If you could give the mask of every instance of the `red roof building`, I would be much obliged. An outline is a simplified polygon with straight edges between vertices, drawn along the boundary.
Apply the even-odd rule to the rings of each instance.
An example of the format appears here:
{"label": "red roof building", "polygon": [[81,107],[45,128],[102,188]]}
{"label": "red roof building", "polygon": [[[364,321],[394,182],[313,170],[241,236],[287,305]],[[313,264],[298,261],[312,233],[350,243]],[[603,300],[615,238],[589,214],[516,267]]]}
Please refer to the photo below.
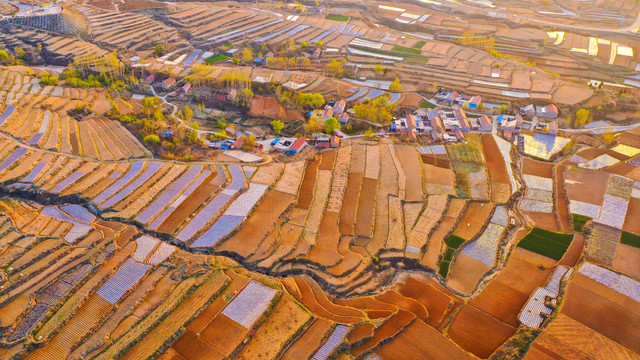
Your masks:
{"label": "red roof building", "polygon": [[164,89],[168,89],[172,87],[176,84],[176,79],[173,77],[171,77],[166,79],[162,82],[162,86]]}
{"label": "red roof building", "polygon": [[307,142],[305,138],[304,137],[300,137],[290,146],[287,152],[287,154],[296,154],[300,152],[307,146]]}

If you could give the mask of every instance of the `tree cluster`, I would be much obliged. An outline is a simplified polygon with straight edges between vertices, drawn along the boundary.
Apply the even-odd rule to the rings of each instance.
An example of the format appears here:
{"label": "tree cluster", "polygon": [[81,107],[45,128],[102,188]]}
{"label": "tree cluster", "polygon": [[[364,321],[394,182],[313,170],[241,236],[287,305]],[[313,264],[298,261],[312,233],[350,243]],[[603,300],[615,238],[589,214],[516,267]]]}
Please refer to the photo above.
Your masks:
{"label": "tree cluster", "polygon": [[372,100],[368,99],[361,103],[356,104],[353,108],[355,117],[366,120],[368,121],[385,125],[389,123],[393,118],[392,113],[394,106],[393,104],[389,104],[388,97],[384,96],[380,96]]}

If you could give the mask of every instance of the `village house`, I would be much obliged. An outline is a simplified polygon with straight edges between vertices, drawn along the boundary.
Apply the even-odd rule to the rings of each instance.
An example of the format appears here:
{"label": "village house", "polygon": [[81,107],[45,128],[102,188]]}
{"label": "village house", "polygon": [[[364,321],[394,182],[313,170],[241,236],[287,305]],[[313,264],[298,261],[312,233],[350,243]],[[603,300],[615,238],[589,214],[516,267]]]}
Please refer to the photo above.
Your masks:
{"label": "village house", "polygon": [[558,125],[557,121],[553,121],[549,123],[547,127],[547,133],[551,135],[557,135],[558,131]]}
{"label": "village house", "polygon": [[286,153],[290,155],[294,155],[299,153],[307,146],[307,142],[305,138],[301,137],[300,137],[291,145]]}
{"label": "village house", "polygon": [[322,136],[316,137],[315,142],[315,147],[320,149],[329,148],[338,148],[340,145],[340,139],[338,136],[334,135],[330,137],[324,136]]}
{"label": "village house", "polygon": [[334,113],[333,114],[333,109],[329,107],[325,109],[322,115],[322,120],[324,121],[332,117],[333,117]]}
{"label": "village house", "polygon": [[192,86],[191,83],[186,83],[180,90],[181,93],[185,93],[189,92]]}
{"label": "village house", "polygon": [[536,113],[538,117],[541,117],[551,119],[556,119],[558,116],[558,110],[557,106],[553,104],[550,104],[546,106],[540,106],[536,107]]}
{"label": "village house", "polygon": [[304,137],[296,138],[286,138],[282,138],[276,139],[272,142],[271,146],[274,151],[283,153],[292,154],[296,154],[300,152],[307,146],[307,142]]}
{"label": "village house", "polygon": [[445,131],[449,132],[453,132],[459,130],[463,132],[469,132],[470,128],[469,123],[467,119],[466,114],[463,109],[457,109],[453,111],[447,111],[441,110],[438,112],[439,116],[443,123]]}
{"label": "village house", "polygon": [[454,135],[456,134],[448,133],[442,133],[442,140],[446,143],[454,143],[458,141],[457,139],[459,139]]}
{"label": "village house", "polygon": [[244,138],[238,138],[230,147],[230,149],[234,150],[236,149],[240,149],[245,145],[246,141]]}
{"label": "village house", "polygon": [[337,115],[344,113],[346,106],[346,100],[342,99],[341,98],[333,107],[333,113]]}
{"label": "village house", "polygon": [[463,95],[462,94],[457,97],[455,101],[460,105],[469,109],[477,109],[480,104],[482,101],[482,97],[478,95],[475,96]]}
{"label": "village house", "polygon": [[442,121],[438,115],[430,120],[429,119],[432,131],[437,132],[443,132],[444,130],[444,126]]}
{"label": "village house", "polygon": [[535,108],[533,104],[531,104],[522,108],[521,111],[524,114],[529,117],[532,117],[536,115]]}
{"label": "village house", "polygon": [[164,89],[169,89],[173,87],[176,83],[176,79],[173,77],[169,77],[162,82],[161,87]]}
{"label": "village house", "polygon": [[443,103],[450,105],[454,104],[459,95],[458,93],[454,91],[455,92],[442,92],[435,95],[436,100]]}
{"label": "village house", "polygon": [[510,142],[514,140],[514,132],[510,129],[504,129],[503,131],[503,135],[506,140],[510,141]]}
{"label": "village house", "polygon": [[481,116],[483,117],[477,118],[470,118],[468,119],[471,129],[471,130],[475,131],[484,132],[491,132],[492,130],[492,119],[485,115]]}
{"label": "village house", "polygon": [[226,97],[228,101],[234,101],[236,98],[238,94],[237,90],[235,89],[231,89]]}
{"label": "village house", "polygon": [[151,84],[154,82],[155,78],[155,76],[153,75],[149,75],[149,76],[145,78],[145,83],[150,85]]}
{"label": "village house", "polygon": [[347,124],[349,120],[350,116],[349,113],[345,112],[343,112],[338,119],[341,124]]}
{"label": "village house", "polygon": [[519,114],[514,116],[512,115],[506,115],[502,114],[498,116],[496,121],[499,129],[509,129],[517,134],[521,131],[523,124],[523,118]]}

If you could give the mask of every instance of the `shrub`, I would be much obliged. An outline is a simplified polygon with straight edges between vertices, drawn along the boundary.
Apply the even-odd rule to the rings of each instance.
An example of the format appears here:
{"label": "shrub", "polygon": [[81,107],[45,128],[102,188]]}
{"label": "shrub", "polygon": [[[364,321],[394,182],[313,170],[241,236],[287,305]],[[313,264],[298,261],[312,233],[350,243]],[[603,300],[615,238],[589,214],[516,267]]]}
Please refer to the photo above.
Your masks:
{"label": "shrub", "polygon": [[150,135],[145,136],[143,140],[144,140],[145,144],[152,145],[156,145],[160,143],[160,137],[154,134],[150,134]]}
{"label": "shrub", "polygon": [[57,77],[52,75],[48,73],[44,73],[40,79],[40,83],[41,85],[50,86],[57,85],[57,84],[59,80]]}

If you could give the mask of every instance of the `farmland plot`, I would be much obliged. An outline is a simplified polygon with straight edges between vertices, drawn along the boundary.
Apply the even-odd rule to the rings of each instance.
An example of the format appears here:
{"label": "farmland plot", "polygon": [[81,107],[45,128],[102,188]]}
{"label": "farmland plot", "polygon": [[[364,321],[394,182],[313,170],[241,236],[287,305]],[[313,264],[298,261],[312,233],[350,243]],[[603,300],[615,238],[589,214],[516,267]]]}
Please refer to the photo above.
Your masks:
{"label": "farmland plot", "polygon": [[306,323],[310,320],[310,315],[287,297],[283,296],[271,312],[265,322],[260,326],[251,340],[243,349],[238,356],[238,359],[275,358],[283,345]]}
{"label": "farmland plot", "polygon": [[293,195],[288,194],[277,191],[269,191],[264,200],[259,204],[243,226],[236,234],[226,241],[218,246],[218,249],[232,251],[237,253],[244,257],[248,256],[255,251],[260,242],[266,237],[268,232],[276,225],[276,221],[293,203],[295,199]]}
{"label": "farmland plot", "polygon": [[402,146],[394,146],[396,152],[397,152],[403,172],[405,176],[406,201],[421,201],[423,197],[422,180],[422,175],[420,165],[420,161],[417,153],[413,147],[404,145]]}
{"label": "farmland plot", "polygon": [[154,355],[159,348],[172,341],[174,337],[187,322],[202,311],[209,300],[220,292],[228,282],[229,278],[221,272],[218,272],[213,275],[199,287],[173,311],[139,342],[126,352],[122,358],[125,359],[135,359],[148,358]]}

